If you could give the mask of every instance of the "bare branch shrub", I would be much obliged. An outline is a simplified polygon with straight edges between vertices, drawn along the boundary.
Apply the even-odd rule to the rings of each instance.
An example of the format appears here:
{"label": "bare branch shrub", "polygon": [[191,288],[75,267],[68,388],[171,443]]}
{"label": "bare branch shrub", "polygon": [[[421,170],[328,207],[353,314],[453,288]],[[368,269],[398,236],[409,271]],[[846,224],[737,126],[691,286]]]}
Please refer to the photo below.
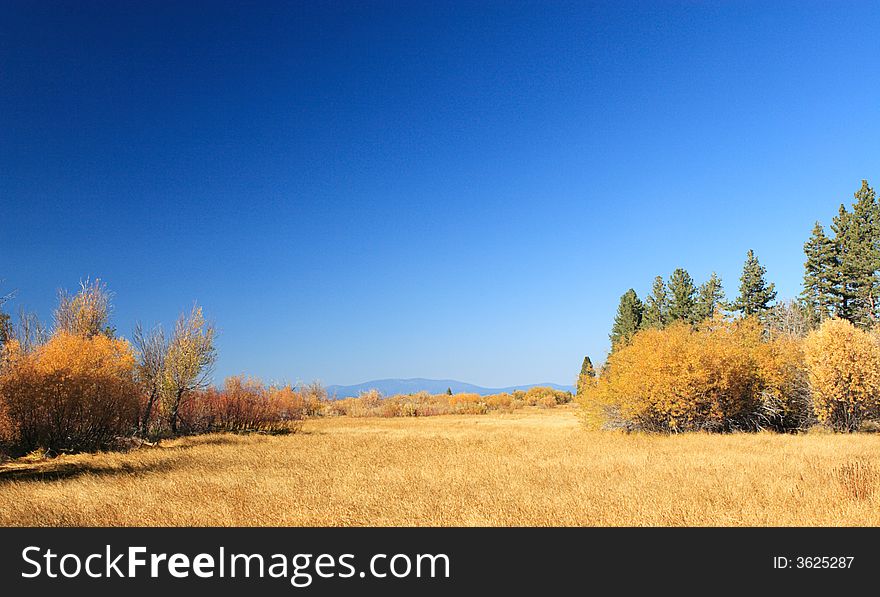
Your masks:
{"label": "bare branch shrub", "polygon": [[98,279],[91,281],[87,279],[80,284],[80,290],[75,294],[71,294],[64,290],[59,291],[58,297],[59,303],[54,313],[55,330],[81,336],[92,337],[100,334],[111,335],[110,318],[112,307],[111,301],[112,295],[103,283]]}
{"label": "bare branch shrub", "polygon": [[157,326],[146,332],[140,323],[137,323],[133,335],[133,341],[137,354],[136,377],[142,390],[143,402],[139,417],[138,431],[141,436],[147,436],[162,392],[166,358],[168,350],[168,343],[162,326]]}
{"label": "bare branch shrub", "polygon": [[217,355],[214,341],[216,333],[215,326],[205,320],[201,307],[194,305],[189,314],[181,314],[176,323],[169,345],[164,363],[163,386],[164,397],[168,407],[168,421],[171,433],[177,433],[181,404],[195,392],[207,388]]}

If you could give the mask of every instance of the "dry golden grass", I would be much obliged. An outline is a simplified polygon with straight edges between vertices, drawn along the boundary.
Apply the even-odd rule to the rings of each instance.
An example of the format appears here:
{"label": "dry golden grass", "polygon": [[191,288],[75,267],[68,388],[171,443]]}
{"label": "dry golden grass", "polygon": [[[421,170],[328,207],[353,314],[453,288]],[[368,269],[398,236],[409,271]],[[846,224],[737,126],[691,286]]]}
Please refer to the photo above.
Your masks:
{"label": "dry golden grass", "polygon": [[184,439],[126,454],[81,455],[0,465],[0,525],[880,525],[880,434],[732,435],[656,436],[583,431],[572,407],[478,416],[378,419],[329,418],[307,421],[303,433],[291,436],[251,436],[217,435]]}

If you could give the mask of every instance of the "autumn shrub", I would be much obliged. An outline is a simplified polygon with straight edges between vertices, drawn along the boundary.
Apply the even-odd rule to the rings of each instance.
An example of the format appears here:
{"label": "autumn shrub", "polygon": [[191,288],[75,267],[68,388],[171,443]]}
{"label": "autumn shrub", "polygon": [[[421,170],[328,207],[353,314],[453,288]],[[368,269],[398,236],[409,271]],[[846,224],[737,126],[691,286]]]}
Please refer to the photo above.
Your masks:
{"label": "autumn shrub", "polygon": [[[17,429],[13,421],[9,416],[8,409],[4,400],[0,397],[0,460],[2,460],[5,456],[16,453],[16,447],[19,443]],[[2,373],[0,373],[0,380],[2,380]]]}
{"label": "autumn shrub", "polygon": [[425,391],[407,396],[405,400],[412,403],[415,407],[417,412],[417,416],[433,416],[453,413],[449,404],[449,396],[445,394],[431,394]]}
{"label": "autumn shrub", "polygon": [[571,401],[571,394],[548,388],[537,388],[526,401],[526,391],[521,391],[483,396],[475,393],[443,394],[433,394],[422,392],[384,397],[376,390],[364,391],[357,397],[329,400],[323,403],[322,414],[329,416],[372,417],[411,417],[456,414],[480,415],[495,411],[509,412],[527,406],[550,408]]}
{"label": "autumn shrub", "polygon": [[333,416],[370,417],[383,417],[387,418],[404,416],[408,417],[429,416],[451,413],[446,395],[433,395],[427,392],[383,397],[377,390],[370,390],[361,393],[358,397],[354,397],[327,401],[322,413]]}
{"label": "autumn shrub", "polygon": [[462,414],[483,414],[487,411],[487,407],[482,395],[474,393],[459,393],[448,397],[448,401],[451,412]]}
{"label": "autumn shrub", "polygon": [[[178,433],[194,435],[192,434],[209,433],[214,429],[222,399],[222,388],[210,387],[191,391],[188,401],[182,401],[178,409]],[[168,425],[169,400],[164,396],[165,400],[160,403],[156,415],[156,425],[154,433],[157,437],[174,436]]]}
{"label": "autumn shrub", "polygon": [[875,338],[868,332],[858,329],[845,320],[829,319],[822,323],[819,329],[809,335],[806,342],[806,355],[813,406],[817,417],[820,422],[838,431],[856,431],[866,418],[877,415],[880,404],[880,346]]}
{"label": "autumn shrub", "polygon": [[300,388],[298,392],[302,402],[303,408],[303,413],[305,417],[320,415],[328,398],[327,390],[318,382],[314,382],[305,385]]}
{"label": "autumn shrub", "polygon": [[327,416],[350,416],[350,403],[349,399],[329,399],[321,413]]}
{"label": "autumn shrub", "polygon": [[301,394],[288,386],[277,388],[267,388],[258,380],[241,376],[227,378],[222,389],[210,388],[197,393],[182,406],[179,416],[182,430],[189,433],[228,432],[241,433],[245,432],[288,433],[298,431],[307,412],[306,402]]}
{"label": "autumn shrub", "polygon": [[376,390],[372,389],[360,393],[358,397],[354,397],[331,401],[332,405],[329,413],[357,417],[378,416],[382,415],[379,411],[383,401],[383,396]]}
{"label": "autumn shrub", "polygon": [[111,330],[110,321],[111,307],[111,294],[104,283],[97,279],[93,281],[87,280],[80,283],[80,290],[74,294],[63,291],[59,291],[59,303],[54,313],[55,329],[72,335],[92,337],[101,334],[105,334]]}
{"label": "autumn shrub", "polygon": [[763,338],[763,329],[754,318],[730,322],[717,318],[708,321],[698,329],[686,324],[674,324],[664,329],[648,329],[637,332],[628,343],[620,344],[608,359],[602,375],[583,389],[584,416],[591,425],[664,432],[756,430],[762,428],[789,429],[798,427],[805,418],[806,401],[795,397],[792,388],[802,390],[804,373],[802,352],[796,338],[769,341]]}
{"label": "autumn shrub", "polygon": [[400,409],[400,416],[414,417],[421,416],[423,412],[420,412],[419,405],[415,403],[411,402],[403,403]]}
{"label": "autumn shrub", "polygon": [[513,410],[514,404],[514,400],[512,395],[507,392],[486,396],[484,400],[489,410],[498,411],[509,411]]}
{"label": "autumn shrub", "polygon": [[523,400],[526,404],[534,406],[540,406],[545,408],[549,408],[556,405],[568,403],[572,400],[572,393],[558,390],[551,387],[543,386],[535,386],[527,390],[523,396]]}
{"label": "autumn shrub", "polygon": [[279,387],[272,387],[268,388],[269,411],[277,420],[287,422],[290,430],[299,429],[301,421],[306,417],[313,413],[318,407],[315,402],[316,398],[314,394],[305,394],[301,391],[294,390],[290,385]]}
{"label": "autumn shrub", "polygon": [[110,447],[119,437],[133,432],[137,422],[139,393],[135,378],[135,359],[131,346],[123,339],[113,339],[101,334],[90,337],[59,331],[44,344],[27,353],[13,342],[7,343],[0,378],[0,402],[2,406],[5,443],[12,452],[25,453],[40,448],[57,452],[93,451]]}
{"label": "autumn shrub", "polygon": [[380,407],[383,399],[382,395],[377,389],[371,389],[360,393],[357,399],[357,406],[366,411]]}
{"label": "autumn shrub", "polygon": [[809,386],[805,352],[805,343],[803,338],[792,334],[782,333],[760,342],[754,342],[752,352],[757,363],[760,382],[760,407],[758,414],[759,425],[779,431],[803,430],[816,423]]}
{"label": "autumn shrub", "polygon": [[390,400],[383,400],[378,407],[380,417],[386,418],[390,418],[402,416],[403,410],[403,404],[399,401],[388,399]]}

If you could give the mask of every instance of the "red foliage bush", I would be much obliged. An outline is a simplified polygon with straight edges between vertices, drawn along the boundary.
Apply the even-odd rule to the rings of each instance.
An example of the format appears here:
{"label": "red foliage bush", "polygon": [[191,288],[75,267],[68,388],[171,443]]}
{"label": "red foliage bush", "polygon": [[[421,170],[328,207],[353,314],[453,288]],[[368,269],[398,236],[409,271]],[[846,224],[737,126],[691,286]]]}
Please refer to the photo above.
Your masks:
{"label": "red foliage bush", "polygon": [[298,431],[307,412],[308,404],[302,395],[288,386],[281,388],[267,388],[258,380],[237,376],[226,379],[223,389],[212,388],[199,392],[183,404],[180,412],[181,428],[189,433],[226,432],[244,432],[289,433]]}

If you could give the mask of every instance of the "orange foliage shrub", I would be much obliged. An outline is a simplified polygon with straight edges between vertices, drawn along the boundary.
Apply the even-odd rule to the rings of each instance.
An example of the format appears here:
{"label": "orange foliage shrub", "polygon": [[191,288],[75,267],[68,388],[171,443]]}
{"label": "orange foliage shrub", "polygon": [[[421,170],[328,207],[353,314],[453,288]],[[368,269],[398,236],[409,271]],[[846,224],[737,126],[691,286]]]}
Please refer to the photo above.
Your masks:
{"label": "orange foliage shrub", "polygon": [[227,379],[222,390],[210,388],[199,393],[186,403],[180,414],[181,428],[190,433],[223,432],[244,432],[289,433],[299,430],[307,410],[307,404],[302,395],[288,386],[280,388],[267,388],[259,380],[236,376]]}
{"label": "orange foliage shrub", "polygon": [[448,402],[451,412],[465,414],[484,414],[489,410],[481,395],[474,393],[459,393],[448,397]]}
{"label": "orange foliage shrub", "polygon": [[135,358],[131,347],[125,340],[109,338],[103,335],[88,337],[58,331],[46,344],[29,353],[22,352],[15,343],[7,344],[0,380],[0,402],[3,406],[7,442],[16,452],[26,452],[39,448],[57,451],[89,451],[107,448],[120,436],[133,432],[138,416],[138,389],[134,378]]}
{"label": "orange foliage shrub", "polygon": [[876,415],[880,406],[880,348],[876,339],[867,332],[858,329],[845,320],[829,319],[824,322],[819,329],[809,335],[806,344],[806,357],[809,368],[809,380],[812,393],[813,407],[820,422],[840,431],[856,431],[866,417]]}
{"label": "orange foliage shrub", "polygon": [[805,401],[790,399],[789,389],[798,386],[798,379],[803,377],[803,360],[797,339],[787,338],[767,342],[762,339],[762,329],[756,320],[749,319],[731,322],[713,318],[697,331],[687,324],[674,324],[665,329],[647,329],[636,333],[628,344],[619,346],[609,357],[601,377],[585,388],[583,400],[587,422],[593,425],[619,425],[627,428],[666,432],[752,430],[764,427],[782,428],[786,425],[799,425],[805,415]]}

